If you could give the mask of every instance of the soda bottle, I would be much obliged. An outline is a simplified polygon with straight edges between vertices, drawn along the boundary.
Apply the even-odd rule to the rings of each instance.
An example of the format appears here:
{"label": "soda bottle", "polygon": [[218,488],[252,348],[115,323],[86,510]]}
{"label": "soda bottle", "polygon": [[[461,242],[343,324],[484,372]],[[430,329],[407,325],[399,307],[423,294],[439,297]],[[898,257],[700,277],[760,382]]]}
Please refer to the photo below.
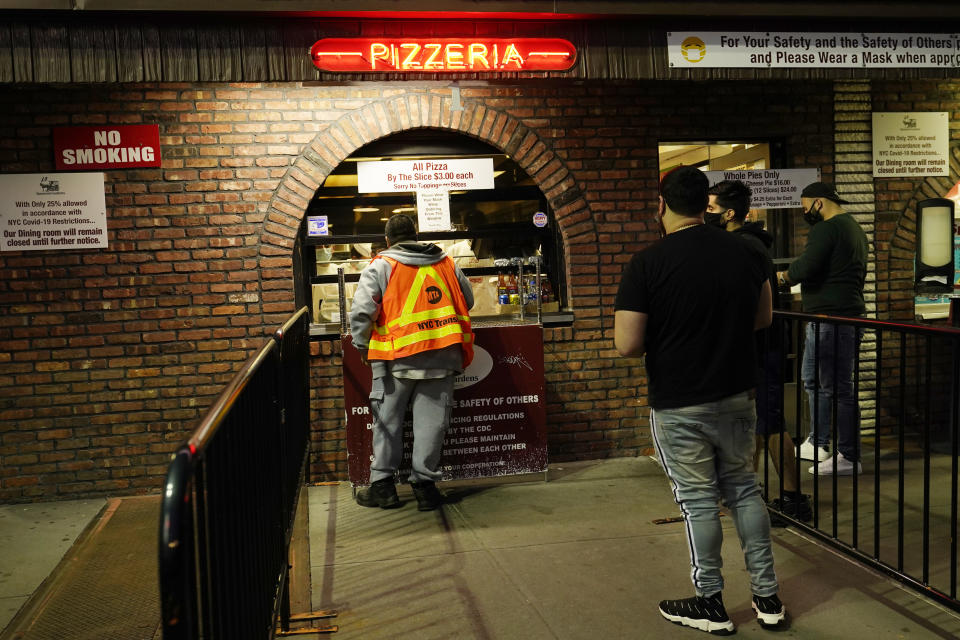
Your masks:
{"label": "soda bottle", "polygon": [[543,304],[553,301],[553,297],[552,286],[548,278],[543,277],[541,281],[541,291],[540,293]]}
{"label": "soda bottle", "polygon": [[509,302],[511,304],[521,304],[517,280],[515,274],[510,273],[508,277],[507,287]]}

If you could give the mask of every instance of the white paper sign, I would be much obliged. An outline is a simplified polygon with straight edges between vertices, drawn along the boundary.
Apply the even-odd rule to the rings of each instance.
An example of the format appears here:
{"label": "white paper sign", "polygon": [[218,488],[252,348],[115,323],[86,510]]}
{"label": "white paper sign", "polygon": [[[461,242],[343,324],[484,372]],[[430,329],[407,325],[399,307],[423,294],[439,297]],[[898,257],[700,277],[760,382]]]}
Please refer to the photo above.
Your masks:
{"label": "white paper sign", "polygon": [[439,159],[357,162],[358,193],[380,193],[420,191],[494,189],[493,162],[492,158],[474,158],[472,159]]}
{"label": "white paper sign", "polygon": [[440,190],[433,190],[429,191],[417,191],[418,231],[451,231],[449,200],[448,192]]}
{"label": "white paper sign", "polygon": [[57,250],[104,248],[108,247],[103,173],[52,173],[48,174],[0,174],[0,228],[2,232],[0,251]]}
{"label": "white paper sign", "polygon": [[953,33],[948,34],[799,32],[760,32],[705,31],[701,32],[667,32],[668,59],[670,67],[710,67],[733,68],[755,67],[770,68],[887,68],[920,67],[954,69],[960,67],[960,35]]}
{"label": "white paper sign", "polygon": [[820,180],[820,169],[797,169],[735,170],[704,172],[710,182],[711,186],[723,180],[739,180],[752,189],[752,194],[750,208],[757,209],[788,208],[801,206],[800,194],[807,185]]}
{"label": "white paper sign", "polygon": [[949,114],[945,112],[874,112],[873,117],[873,177],[928,176],[949,176]]}

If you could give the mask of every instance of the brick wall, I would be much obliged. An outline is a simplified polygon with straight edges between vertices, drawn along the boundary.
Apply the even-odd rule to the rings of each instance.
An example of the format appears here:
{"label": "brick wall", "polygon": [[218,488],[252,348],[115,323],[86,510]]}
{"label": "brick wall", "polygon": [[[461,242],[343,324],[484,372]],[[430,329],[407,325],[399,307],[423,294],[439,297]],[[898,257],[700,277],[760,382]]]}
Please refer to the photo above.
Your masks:
{"label": "brick wall", "polygon": [[[946,112],[950,114],[950,176],[906,178],[879,178],[874,180],[876,191],[877,301],[878,319],[915,322],[914,284],[917,243],[917,203],[925,199],[944,196],[960,177],[960,82],[943,82],[916,80],[907,82],[874,81],[872,85],[872,109],[877,112],[900,111]],[[916,433],[922,432],[924,424],[930,424],[935,434],[946,430],[949,417],[947,409],[935,399],[948,399],[950,391],[945,385],[951,378],[951,346],[938,340],[931,345],[911,338],[902,348],[898,343],[884,345],[883,354],[884,365],[880,377],[884,388],[881,394],[879,424],[887,430],[898,431],[901,425]],[[900,363],[901,356],[904,360],[905,375],[901,375]],[[946,320],[927,324],[946,324]]]}
{"label": "brick wall", "polygon": [[[7,87],[0,97],[0,172],[52,172],[51,126],[74,124],[159,123],[164,157],[162,169],[107,171],[109,248],[101,250],[1,253],[0,263],[0,501],[15,501],[158,491],[170,452],[181,442],[221,387],[295,306],[291,249],[306,204],[328,171],[365,142],[416,126],[449,128],[488,141],[510,153],[540,185],[555,211],[567,244],[568,294],[576,316],[573,326],[545,331],[549,453],[553,461],[649,453],[644,371],[639,360],[617,359],[612,348],[612,302],[623,265],[633,253],[654,239],[658,141],[783,138],[791,166],[829,166],[833,147],[833,96],[831,82],[674,82],[501,84],[460,88],[463,112],[451,111],[451,87],[433,83],[312,87],[284,84]],[[341,478],[345,472],[338,344],[321,342],[312,344],[313,479]]]}

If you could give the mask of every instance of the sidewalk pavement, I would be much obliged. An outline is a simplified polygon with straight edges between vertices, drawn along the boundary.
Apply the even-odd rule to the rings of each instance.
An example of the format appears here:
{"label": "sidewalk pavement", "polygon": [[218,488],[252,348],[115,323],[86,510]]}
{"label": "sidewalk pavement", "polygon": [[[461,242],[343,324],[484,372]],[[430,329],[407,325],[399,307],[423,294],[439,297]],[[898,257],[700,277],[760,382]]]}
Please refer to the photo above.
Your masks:
{"label": "sidewalk pavement", "polygon": [[[301,636],[305,638],[419,640],[479,639],[484,640],[575,640],[707,638],[705,633],[670,624],[656,611],[659,599],[692,596],[685,534],[681,523],[654,524],[653,520],[680,515],[658,463],[648,457],[552,464],[546,481],[526,482],[466,483],[447,490],[458,500],[434,512],[418,512],[406,486],[400,491],[408,503],[396,510],[366,509],[355,504],[349,484],[308,487],[313,609],[339,609],[336,634]],[[773,530],[777,572],[791,624],[780,637],[823,639],[867,638],[871,640],[960,638],[960,616],[874,571],[862,567],[792,529]],[[58,564],[74,540],[100,513],[106,501],[91,500],[0,506],[0,630]],[[748,582],[732,521],[724,517],[725,604],[741,638],[777,638],[759,627],[751,608]]]}
{"label": "sidewalk pavement", "polygon": [[[337,639],[426,639],[572,640],[670,638],[707,638],[708,634],[666,622],[656,608],[660,599],[692,596],[687,545],[682,523],[654,524],[652,520],[680,515],[660,466],[652,458],[624,458],[552,465],[546,482],[506,484],[453,491],[460,500],[435,512],[418,512],[412,498],[399,510],[368,509],[355,505],[349,485],[310,487],[311,566],[314,609],[339,609]],[[791,624],[781,637],[828,639],[868,638],[873,639],[960,638],[960,616],[788,528],[773,530],[776,567]],[[770,638],[772,632],[761,629],[750,606],[749,585],[733,522],[724,516],[724,601],[741,638]]]}

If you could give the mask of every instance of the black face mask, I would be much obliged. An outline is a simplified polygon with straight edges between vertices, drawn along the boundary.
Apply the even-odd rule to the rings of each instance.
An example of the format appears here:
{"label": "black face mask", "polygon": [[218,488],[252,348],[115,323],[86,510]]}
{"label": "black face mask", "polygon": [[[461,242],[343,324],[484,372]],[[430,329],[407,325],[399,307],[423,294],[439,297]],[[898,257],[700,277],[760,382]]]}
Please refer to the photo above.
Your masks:
{"label": "black face mask", "polygon": [[804,210],[803,215],[804,220],[811,226],[812,226],[823,220],[823,217],[821,212],[822,208],[822,203],[821,208],[814,211],[813,204],[809,210]]}
{"label": "black face mask", "polygon": [[718,213],[704,212],[704,222],[709,225],[713,225],[723,229],[727,228],[726,227],[726,223],[723,219],[723,213]]}

